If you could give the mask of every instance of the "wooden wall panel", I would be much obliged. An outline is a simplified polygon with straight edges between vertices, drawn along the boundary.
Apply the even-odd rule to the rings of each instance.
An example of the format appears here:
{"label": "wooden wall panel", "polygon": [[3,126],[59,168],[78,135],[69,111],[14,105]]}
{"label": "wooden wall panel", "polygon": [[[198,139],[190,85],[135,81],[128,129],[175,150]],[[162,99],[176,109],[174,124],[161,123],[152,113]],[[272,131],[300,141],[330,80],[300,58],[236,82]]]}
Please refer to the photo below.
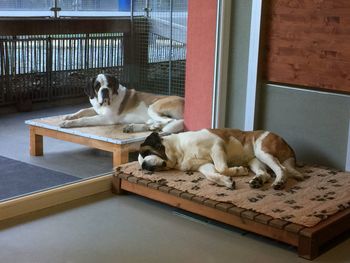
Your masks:
{"label": "wooden wall panel", "polygon": [[266,34],[265,38],[266,42],[266,54],[264,66],[264,74],[267,81],[322,89],[340,92],[350,93],[350,0],[272,0],[267,1]]}

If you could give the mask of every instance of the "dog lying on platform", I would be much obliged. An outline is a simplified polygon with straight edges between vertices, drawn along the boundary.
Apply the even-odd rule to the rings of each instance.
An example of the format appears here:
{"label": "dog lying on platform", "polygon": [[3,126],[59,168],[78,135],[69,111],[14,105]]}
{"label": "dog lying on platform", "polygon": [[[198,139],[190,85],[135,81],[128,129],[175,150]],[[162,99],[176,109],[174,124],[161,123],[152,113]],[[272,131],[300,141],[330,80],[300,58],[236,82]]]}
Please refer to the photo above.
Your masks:
{"label": "dog lying on platform", "polygon": [[139,92],[133,89],[129,89],[119,84],[118,80],[114,76],[107,74],[100,74],[95,78],[91,79],[84,91],[88,95],[92,106],[91,108],[83,109],[73,114],[67,115],[64,120],[60,123],[60,127],[65,128],[87,126],[97,126],[117,124],[127,124],[124,128],[123,132],[136,132],[153,130],[157,130],[171,133],[178,132],[183,130],[183,117],[184,99],[177,96],[164,96],[147,93]]}
{"label": "dog lying on platform", "polygon": [[252,188],[258,188],[267,182],[271,177],[267,170],[268,167],[275,173],[276,177],[272,185],[274,189],[282,189],[287,180],[288,175],[298,180],[303,180],[303,175],[295,169],[295,155],[293,150],[282,138],[275,134],[267,131],[256,131],[246,132],[234,129],[204,129],[197,131],[192,131],[160,137],[158,133],[152,132],[141,145],[138,160],[142,168],[150,171],[159,170],[165,170],[173,168],[184,171],[199,171],[208,179],[216,183],[230,188],[234,188],[234,182],[232,177],[248,175],[248,167],[256,175],[248,182]]}

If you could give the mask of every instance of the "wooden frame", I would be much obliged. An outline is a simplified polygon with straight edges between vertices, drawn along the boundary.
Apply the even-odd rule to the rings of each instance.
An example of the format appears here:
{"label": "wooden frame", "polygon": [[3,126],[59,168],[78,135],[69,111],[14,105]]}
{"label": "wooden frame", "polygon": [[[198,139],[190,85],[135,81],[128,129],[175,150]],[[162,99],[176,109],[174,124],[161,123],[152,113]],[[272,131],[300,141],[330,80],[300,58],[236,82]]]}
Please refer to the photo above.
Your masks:
{"label": "wooden frame", "polygon": [[265,236],[291,245],[297,247],[299,256],[311,260],[320,255],[322,246],[342,233],[350,229],[350,207],[337,213],[313,227],[306,227],[259,213],[249,210],[234,206],[233,204],[220,202],[198,196],[159,184],[153,182],[149,180],[141,179],[128,174],[119,173],[113,177],[112,182],[113,187],[112,191],[116,194],[120,194],[124,191],[133,193],[179,208],[216,220],[220,222]]}
{"label": "wooden frame", "polygon": [[0,202],[0,221],[6,220],[11,218],[57,205],[92,195],[111,190],[111,184],[112,174],[108,174],[74,183],[72,183],[40,192],[2,202]]}
{"label": "wooden frame", "polygon": [[113,168],[121,164],[128,162],[129,158],[128,159],[129,152],[136,151],[138,150],[141,142],[132,142],[125,144],[117,144],[109,142],[103,141],[97,139],[84,137],[78,135],[66,133],[57,130],[53,130],[48,128],[40,127],[29,125],[30,135],[30,154],[33,156],[42,156],[44,151],[43,150],[43,136],[45,136],[61,140],[80,144],[106,151],[113,153]]}

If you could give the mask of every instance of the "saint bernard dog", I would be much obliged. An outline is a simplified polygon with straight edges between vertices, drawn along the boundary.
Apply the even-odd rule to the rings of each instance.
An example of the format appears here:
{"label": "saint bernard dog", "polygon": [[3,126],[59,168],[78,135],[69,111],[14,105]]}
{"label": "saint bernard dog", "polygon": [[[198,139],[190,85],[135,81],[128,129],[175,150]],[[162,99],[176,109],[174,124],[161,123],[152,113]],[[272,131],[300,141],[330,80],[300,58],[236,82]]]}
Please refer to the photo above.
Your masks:
{"label": "saint bernard dog", "polygon": [[152,132],[141,145],[138,160],[142,168],[149,171],[160,170],[177,169],[183,171],[199,171],[209,180],[221,185],[231,188],[235,187],[232,177],[248,175],[248,168],[256,175],[248,182],[252,188],[259,188],[269,181],[271,177],[268,171],[268,167],[273,171],[276,177],[271,186],[275,189],[282,189],[289,175],[298,180],[303,180],[303,175],[295,169],[295,163],[296,161],[294,151],[280,136],[268,131],[252,131],[246,132],[235,129],[205,129],[197,131],[191,131],[160,137],[158,133]]}
{"label": "saint bernard dog", "polygon": [[88,95],[92,106],[91,108],[83,109],[75,113],[65,116],[64,120],[60,123],[60,127],[64,128],[88,126],[97,126],[119,124],[128,124],[124,127],[123,131],[127,133],[154,130],[172,133],[182,131],[183,129],[183,121],[184,99],[177,96],[168,96],[156,95],[137,91],[133,89],[128,89],[120,84],[115,76],[107,74],[100,74],[95,78],[91,79],[84,91]]}

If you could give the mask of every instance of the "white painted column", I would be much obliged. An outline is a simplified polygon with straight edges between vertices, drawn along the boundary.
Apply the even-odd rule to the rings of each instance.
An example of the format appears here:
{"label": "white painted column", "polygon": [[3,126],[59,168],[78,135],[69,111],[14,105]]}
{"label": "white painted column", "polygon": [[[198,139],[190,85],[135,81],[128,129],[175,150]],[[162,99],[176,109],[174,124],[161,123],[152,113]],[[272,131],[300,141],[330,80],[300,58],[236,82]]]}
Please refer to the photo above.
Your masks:
{"label": "white painted column", "polygon": [[256,108],[258,77],[258,70],[260,42],[261,21],[262,11],[262,0],[252,0],[252,9],[250,31],[249,56],[248,61],[247,86],[246,100],[245,113],[245,119],[244,130],[253,130],[254,128],[256,112]]}
{"label": "white painted column", "polygon": [[231,0],[217,0],[217,11],[216,34],[215,59],[214,72],[213,94],[212,113],[212,128],[222,128],[225,126],[226,108],[227,93],[228,77],[228,67],[229,57],[230,31],[231,27],[230,23],[231,15]]}

